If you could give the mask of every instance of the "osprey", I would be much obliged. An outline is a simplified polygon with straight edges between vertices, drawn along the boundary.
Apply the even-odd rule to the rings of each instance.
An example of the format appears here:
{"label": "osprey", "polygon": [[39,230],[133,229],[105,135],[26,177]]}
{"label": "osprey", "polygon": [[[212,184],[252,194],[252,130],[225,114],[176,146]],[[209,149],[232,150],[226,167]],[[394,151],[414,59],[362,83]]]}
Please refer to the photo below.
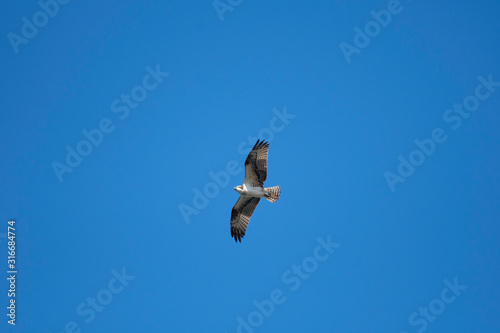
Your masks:
{"label": "osprey", "polygon": [[243,185],[234,187],[234,190],[240,193],[240,197],[232,209],[230,226],[231,228],[231,235],[237,243],[243,238],[250,219],[261,198],[263,197],[273,203],[279,199],[281,191],[280,186],[264,188],[264,182],[267,177],[267,162],[269,143],[263,140],[258,140],[250,152],[245,162],[245,177]]}

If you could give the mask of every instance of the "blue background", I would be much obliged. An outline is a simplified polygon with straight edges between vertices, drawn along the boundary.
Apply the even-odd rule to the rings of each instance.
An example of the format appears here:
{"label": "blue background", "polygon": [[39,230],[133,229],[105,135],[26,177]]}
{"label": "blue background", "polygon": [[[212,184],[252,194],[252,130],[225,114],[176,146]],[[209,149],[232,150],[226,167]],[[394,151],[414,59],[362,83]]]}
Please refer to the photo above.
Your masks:
{"label": "blue background", "polygon": [[[500,331],[499,242],[500,192],[499,188],[500,88],[496,88],[456,130],[442,118],[445,111],[474,93],[480,76],[500,82],[500,3],[493,1],[402,1],[387,26],[371,31],[370,43],[346,59],[340,43],[354,45],[355,27],[362,29],[375,18],[369,13],[388,9],[388,1],[293,1],[281,2],[235,1],[220,17],[211,1],[74,1],[60,5],[57,13],[41,24],[36,35],[14,48],[8,33],[21,35],[25,16],[30,23],[42,7],[35,1],[2,3],[0,151],[2,155],[0,205],[1,332],[88,332],[237,332],[239,317],[257,327],[239,328],[240,332],[496,332]],[[257,137],[270,140],[267,186],[282,185],[282,197],[276,204],[260,201],[242,243],[235,244],[229,232],[230,211],[239,196],[232,188],[243,183],[243,171],[223,177],[228,163],[235,160],[240,168]],[[447,138],[402,182],[396,183],[392,192],[384,173],[397,173],[401,155],[406,160],[417,147],[414,141],[428,139],[435,128],[442,128]],[[65,165],[67,146],[73,149],[107,117],[114,127],[82,162],[59,180],[53,168],[54,161]],[[17,302],[16,328],[7,323],[7,220],[16,218]],[[139,91],[149,67],[169,74],[122,120],[110,105],[123,94]],[[267,304],[272,290],[281,290],[285,300],[266,315],[256,313],[255,301]],[[319,237],[341,245],[324,261],[313,260]],[[447,282],[456,280],[467,287],[448,305],[439,300]],[[311,272],[305,280],[289,272],[304,262]],[[439,314],[431,322],[417,313],[431,304]],[[86,305],[87,299],[99,297],[107,303],[99,312]],[[210,198],[193,203],[196,191],[205,192],[207,186]],[[131,278],[122,285],[114,277],[123,271]],[[220,185],[214,186],[210,172],[221,175]],[[289,118],[281,122],[275,114],[287,111]],[[286,276],[298,279],[300,286],[287,282]],[[76,313],[79,306],[88,311],[86,316]]]}

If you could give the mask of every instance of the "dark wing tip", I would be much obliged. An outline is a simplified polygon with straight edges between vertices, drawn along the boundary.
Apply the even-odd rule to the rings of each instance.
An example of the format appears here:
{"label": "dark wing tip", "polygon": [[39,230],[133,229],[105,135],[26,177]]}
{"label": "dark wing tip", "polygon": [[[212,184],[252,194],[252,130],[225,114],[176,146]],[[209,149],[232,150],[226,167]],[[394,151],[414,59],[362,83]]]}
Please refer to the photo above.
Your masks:
{"label": "dark wing tip", "polygon": [[268,147],[269,146],[269,142],[266,142],[268,141],[258,139],[256,143],[252,149],[256,149],[264,147]]}
{"label": "dark wing tip", "polygon": [[231,235],[235,240],[236,244],[238,241],[241,242],[241,238],[245,237],[244,236],[244,232],[242,235],[239,231],[239,230],[231,228]]}

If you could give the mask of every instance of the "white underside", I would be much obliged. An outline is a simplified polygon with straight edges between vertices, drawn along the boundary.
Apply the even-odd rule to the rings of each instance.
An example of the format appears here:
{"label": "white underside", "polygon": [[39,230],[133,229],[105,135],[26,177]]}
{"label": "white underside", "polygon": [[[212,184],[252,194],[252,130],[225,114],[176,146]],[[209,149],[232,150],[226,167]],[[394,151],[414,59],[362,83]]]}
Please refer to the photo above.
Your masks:
{"label": "white underside", "polygon": [[263,188],[261,187],[252,187],[251,185],[247,184],[243,184],[243,185],[246,189],[247,192],[245,194],[241,194],[248,197],[263,197],[265,194],[265,192]]}

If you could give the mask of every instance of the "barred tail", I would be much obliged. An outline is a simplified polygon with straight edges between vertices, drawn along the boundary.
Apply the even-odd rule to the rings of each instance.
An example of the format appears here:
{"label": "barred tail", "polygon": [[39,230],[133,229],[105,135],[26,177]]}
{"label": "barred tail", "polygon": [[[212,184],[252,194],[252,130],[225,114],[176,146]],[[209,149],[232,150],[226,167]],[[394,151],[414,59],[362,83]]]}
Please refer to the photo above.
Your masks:
{"label": "barred tail", "polygon": [[280,198],[281,190],[280,186],[276,186],[267,188],[264,189],[266,193],[264,197],[264,198],[273,203],[277,201]]}

